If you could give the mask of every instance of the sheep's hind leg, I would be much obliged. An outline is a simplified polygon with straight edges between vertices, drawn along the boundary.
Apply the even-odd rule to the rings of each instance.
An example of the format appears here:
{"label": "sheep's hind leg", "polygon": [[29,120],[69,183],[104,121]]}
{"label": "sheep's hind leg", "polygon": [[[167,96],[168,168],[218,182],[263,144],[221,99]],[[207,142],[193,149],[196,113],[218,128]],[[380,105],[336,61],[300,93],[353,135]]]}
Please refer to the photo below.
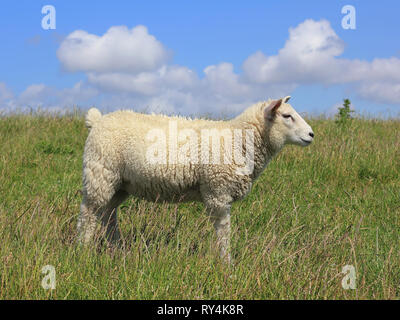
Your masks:
{"label": "sheep's hind leg", "polygon": [[125,191],[119,189],[114,195],[107,205],[105,209],[101,215],[101,222],[105,230],[107,239],[112,246],[117,246],[121,244],[120,234],[117,217],[117,211],[118,207],[121,203],[127,199],[128,195]]}
{"label": "sheep's hind leg", "polygon": [[84,199],[81,205],[80,214],[78,218],[77,230],[78,232],[78,239],[79,243],[83,244],[87,244],[91,242],[95,233],[97,218],[94,208]]}
{"label": "sheep's hind leg", "polygon": [[86,166],[84,163],[83,178],[83,198],[80,215],[78,221],[78,235],[80,243],[87,244],[93,240],[96,231],[97,221],[101,222],[106,234],[110,241],[116,242],[119,237],[116,214],[116,208],[125,200],[127,195],[124,191],[118,191],[119,177],[115,172],[109,170],[98,164],[87,161]]}
{"label": "sheep's hind leg", "polygon": [[91,242],[95,234],[97,223],[100,220],[107,239],[111,245],[118,245],[120,242],[120,235],[117,218],[117,208],[129,195],[124,191],[121,190],[114,193],[110,200],[104,205],[95,204],[84,197],[84,199],[81,205],[81,211],[78,220],[78,234],[79,242],[83,244],[87,244]]}

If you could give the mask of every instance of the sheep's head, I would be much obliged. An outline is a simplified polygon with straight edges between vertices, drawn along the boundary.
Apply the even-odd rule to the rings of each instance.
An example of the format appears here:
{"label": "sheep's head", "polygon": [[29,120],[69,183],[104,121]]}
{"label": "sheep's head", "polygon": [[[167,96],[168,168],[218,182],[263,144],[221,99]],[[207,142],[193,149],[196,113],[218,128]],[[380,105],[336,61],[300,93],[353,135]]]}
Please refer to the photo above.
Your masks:
{"label": "sheep's head", "polygon": [[286,144],[293,144],[303,146],[308,146],[313,141],[314,135],[312,128],[305,121],[294,109],[291,105],[287,103],[291,96],[286,97],[278,100],[273,100],[264,110],[264,117],[266,124],[267,129],[268,127],[270,142],[281,148]]}

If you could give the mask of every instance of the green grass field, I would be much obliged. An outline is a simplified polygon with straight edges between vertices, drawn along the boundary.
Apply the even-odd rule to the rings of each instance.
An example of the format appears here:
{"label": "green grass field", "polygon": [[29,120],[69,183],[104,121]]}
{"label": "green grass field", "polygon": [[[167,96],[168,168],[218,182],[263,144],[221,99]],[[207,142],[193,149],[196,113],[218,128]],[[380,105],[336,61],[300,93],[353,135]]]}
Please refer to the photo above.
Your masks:
{"label": "green grass field", "polygon": [[[132,198],[123,204],[119,215],[122,232],[128,248],[110,252],[105,245],[95,248],[82,248],[75,243],[77,218],[80,204],[82,154],[87,133],[82,116],[17,115],[0,118],[0,299],[327,299],[400,299],[400,121],[367,120],[355,119],[347,126],[339,126],[333,120],[315,119],[309,121],[315,133],[315,141],[309,148],[287,147],[272,161],[245,200],[235,203],[232,212],[232,251],[234,266],[230,268],[221,263],[211,248],[215,235],[201,204],[195,203],[172,205],[139,201]],[[356,270],[356,290],[343,290],[342,285],[342,267],[352,264]],[[56,272],[56,290],[42,289],[42,268],[46,265],[54,265]]]}

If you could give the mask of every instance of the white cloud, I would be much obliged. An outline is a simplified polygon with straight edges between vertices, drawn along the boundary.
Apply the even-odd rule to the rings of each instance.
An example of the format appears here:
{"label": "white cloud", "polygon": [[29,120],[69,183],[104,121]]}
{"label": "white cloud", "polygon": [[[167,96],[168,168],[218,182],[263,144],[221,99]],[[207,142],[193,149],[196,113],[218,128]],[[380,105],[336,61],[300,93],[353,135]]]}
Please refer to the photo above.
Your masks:
{"label": "white cloud", "polygon": [[198,81],[197,75],[191,70],[185,67],[175,66],[163,66],[157,70],[150,72],[143,72],[136,74],[121,73],[117,72],[107,73],[88,73],[88,79],[89,83],[93,84],[109,92],[125,92],[136,93],[144,95],[153,95],[158,94],[167,89],[175,89],[180,90],[189,89],[195,85]]}
{"label": "white cloud", "polygon": [[42,100],[47,96],[51,96],[51,90],[50,88],[43,84],[33,84],[29,86],[19,95],[18,100],[18,102],[24,105],[37,105],[42,104]]}
{"label": "white cloud", "polygon": [[295,28],[289,28],[289,38],[276,56],[266,56],[261,52],[257,52],[249,57],[243,64],[244,75],[249,82],[261,84],[291,84],[295,86],[310,84],[332,85],[337,84],[351,84],[352,88],[360,97],[382,103],[400,103],[398,88],[400,84],[400,59],[393,57],[385,59],[375,59],[370,62],[356,59],[346,59],[338,57],[344,52],[344,44],[331,27],[329,22],[325,20],[318,21],[306,20]]}
{"label": "white cloud", "polygon": [[381,81],[377,82],[373,82],[365,81],[360,85],[358,89],[358,93],[362,98],[385,103],[400,103],[400,82]]}
{"label": "white cloud", "polygon": [[249,57],[243,64],[243,69],[246,77],[251,81],[262,83],[312,83],[327,79],[325,68],[330,65],[334,58],[342,53],[344,49],[343,43],[331,28],[329,22],[325,20],[319,21],[307,20],[294,28],[289,28],[289,38],[286,42],[284,47],[279,51],[278,55],[272,56],[266,56],[261,52],[257,52]]}
{"label": "white cloud", "polygon": [[67,71],[102,72],[122,72],[135,73],[154,70],[166,63],[169,56],[168,52],[160,42],[153,36],[148,33],[147,28],[143,26],[139,26],[129,29],[124,26],[111,27],[103,36],[94,35],[82,30],[78,30],[71,33],[61,44],[57,52],[57,56]]}
{"label": "white cloud", "polygon": [[89,86],[82,81],[80,81],[71,88],[67,88],[59,89],[42,84],[33,84],[27,87],[23,92],[16,96],[12,94],[10,90],[6,88],[4,83],[0,83],[0,107],[5,113],[15,110],[21,111],[33,109],[40,107],[49,110],[63,110],[70,109],[75,105],[87,105],[88,103],[95,102],[99,94],[98,89]]}
{"label": "white cloud", "polygon": [[239,75],[234,73],[233,66],[231,63],[222,63],[218,65],[213,65],[209,66],[204,69],[205,77],[204,81],[209,90],[215,94],[223,98],[226,98],[230,96],[235,97],[246,97],[251,90],[250,86],[242,81]]}

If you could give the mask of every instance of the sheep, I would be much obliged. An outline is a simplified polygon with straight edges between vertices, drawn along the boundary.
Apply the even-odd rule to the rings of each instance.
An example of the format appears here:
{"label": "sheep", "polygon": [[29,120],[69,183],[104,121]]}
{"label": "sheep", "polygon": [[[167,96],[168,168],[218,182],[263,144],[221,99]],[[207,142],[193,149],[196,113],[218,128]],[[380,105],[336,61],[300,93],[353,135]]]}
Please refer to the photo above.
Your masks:
{"label": "sheep", "polygon": [[[83,196],[78,223],[78,237],[80,242],[86,244],[90,242],[95,232],[96,222],[100,221],[110,245],[117,245],[121,242],[117,218],[117,208],[130,194],[145,200],[174,202],[181,201],[202,201],[216,232],[216,247],[223,261],[231,264],[230,247],[230,210],[233,202],[244,198],[250,191],[254,182],[258,178],[272,158],[287,144],[306,146],[310,145],[314,138],[313,130],[288,102],[290,95],[284,98],[260,102],[255,104],[233,119],[226,121],[217,121],[136,113],[128,110],[118,111],[102,116],[99,110],[92,108],[87,113],[85,122],[89,132],[84,149],[83,164]],[[218,136],[222,131],[225,149],[219,145],[210,147],[208,138]],[[232,159],[233,154],[241,156],[245,153],[247,162],[242,159]],[[228,134],[235,131],[236,144],[232,145],[232,138]],[[210,158],[210,148],[217,152]],[[179,138],[173,137],[179,127]],[[199,136],[206,139],[199,145]],[[249,134],[244,137],[244,131]]]}

